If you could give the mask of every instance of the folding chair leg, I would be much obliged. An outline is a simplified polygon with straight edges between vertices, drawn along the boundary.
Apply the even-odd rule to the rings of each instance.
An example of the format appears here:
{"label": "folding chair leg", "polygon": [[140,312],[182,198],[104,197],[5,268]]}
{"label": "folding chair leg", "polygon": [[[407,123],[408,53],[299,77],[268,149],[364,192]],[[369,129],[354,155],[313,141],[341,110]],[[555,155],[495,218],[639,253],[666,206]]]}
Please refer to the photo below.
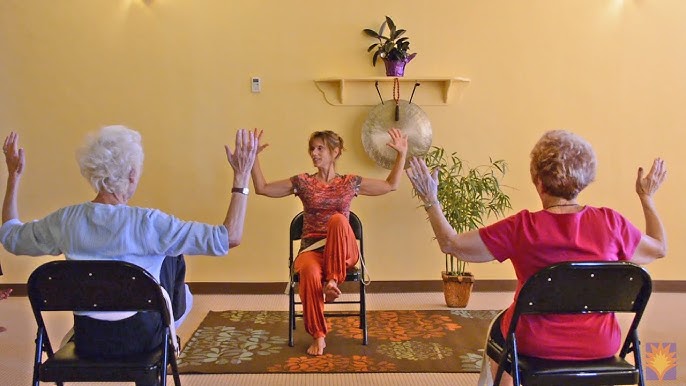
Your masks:
{"label": "folding chair leg", "polygon": [[181,386],[181,383],[179,374],[178,370],[178,366],[175,354],[172,353],[174,352],[169,352],[171,353],[170,358],[170,363],[171,365],[173,378],[175,386]]}
{"label": "folding chair leg", "polygon": [[366,315],[366,288],[362,280],[359,281],[360,289],[360,328],[362,329],[363,337],[363,345],[368,345],[368,333]]}
{"label": "folding chair leg", "polygon": [[632,340],[633,344],[632,345],[632,350],[634,355],[634,359],[636,366],[639,370],[639,381],[638,386],[645,386],[645,379],[643,369],[644,369],[642,361],[641,350],[641,344],[640,340],[638,336],[638,331],[634,329]]}
{"label": "folding chair leg", "polygon": [[43,329],[39,328],[36,336],[35,343],[36,345],[34,361],[33,375],[32,384],[35,386],[40,386],[39,375],[39,367],[42,362],[43,350]]}
{"label": "folding chair leg", "polygon": [[289,321],[289,343],[288,343],[290,347],[294,347],[294,339],[293,335],[295,328],[295,307],[294,288],[294,284],[291,284],[289,290],[289,317],[288,315]]}
{"label": "folding chair leg", "polygon": [[364,328],[363,329],[363,345],[367,345],[368,343],[368,335],[366,327]]}
{"label": "folding chair leg", "polygon": [[170,339],[171,339],[169,332],[167,330],[164,342],[167,342],[163,346],[163,352],[162,363],[160,367],[160,386],[166,386],[167,370],[169,356],[172,355],[174,349]]}

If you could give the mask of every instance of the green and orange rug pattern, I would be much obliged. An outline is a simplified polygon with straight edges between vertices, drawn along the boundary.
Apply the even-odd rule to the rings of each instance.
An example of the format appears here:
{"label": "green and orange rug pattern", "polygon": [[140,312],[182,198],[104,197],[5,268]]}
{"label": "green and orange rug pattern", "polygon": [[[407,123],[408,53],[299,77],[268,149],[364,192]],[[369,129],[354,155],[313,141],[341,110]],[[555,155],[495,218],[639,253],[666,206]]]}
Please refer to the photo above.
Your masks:
{"label": "green and orange rug pattern", "polygon": [[298,319],[295,332],[295,347],[288,347],[288,317],[285,311],[210,311],[185,346],[179,358],[179,368],[182,373],[254,373],[385,372],[480,372],[485,336],[491,320],[497,315],[498,311],[488,310],[416,310],[372,311],[367,312],[369,344],[362,346],[358,317],[345,317],[327,318],[329,330],[325,355],[313,357],[305,354],[312,338],[304,331],[302,320]]}

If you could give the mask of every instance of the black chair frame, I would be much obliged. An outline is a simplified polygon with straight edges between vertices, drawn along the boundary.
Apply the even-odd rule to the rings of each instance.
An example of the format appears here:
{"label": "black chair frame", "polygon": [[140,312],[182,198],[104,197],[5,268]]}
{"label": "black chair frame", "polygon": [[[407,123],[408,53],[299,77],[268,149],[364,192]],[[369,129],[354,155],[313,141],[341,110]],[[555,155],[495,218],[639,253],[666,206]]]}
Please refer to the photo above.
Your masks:
{"label": "black chair frame", "polygon": [[[349,217],[349,221],[352,229],[359,244],[360,254],[360,266],[348,271],[345,280],[359,283],[359,296],[358,300],[337,300],[334,304],[359,304],[359,312],[325,312],[325,317],[343,317],[358,316],[360,321],[359,327],[362,331],[362,345],[368,345],[368,333],[366,315],[366,302],[365,263],[363,231],[362,223],[358,216],[351,211]],[[295,242],[301,239],[303,224],[303,212],[301,212],[292,219],[289,229],[289,269],[291,278],[288,290],[289,302],[289,346],[294,347],[294,341],[293,333],[296,327],[296,317],[302,317],[302,312],[296,311],[296,305],[301,305],[303,302],[295,300],[295,287],[299,280],[299,274],[294,271],[294,261],[297,256],[298,247]]]}
{"label": "black chair frame", "polygon": [[[541,385],[645,385],[639,339],[637,329],[652,291],[652,283],[649,274],[633,262],[610,262],[567,262],[553,265],[538,272],[525,283],[520,292],[515,307],[512,320],[508,328],[504,346],[492,339],[490,333],[487,348],[488,357],[498,362],[498,369],[494,377],[494,385],[499,385],[504,371],[512,375],[514,385],[536,386]],[[605,359],[585,361],[571,361],[551,360],[520,355],[517,350],[517,341],[514,333],[520,316],[532,314],[579,314],[608,312],[633,313],[632,321],[618,355]],[[633,364],[628,362],[626,356],[633,352]],[[496,322],[491,328],[501,328]]]}
{"label": "black chair frame", "polygon": [[[173,321],[160,285],[147,271],[133,264],[118,261],[90,260],[50,261],[40,266],[30,275],[27,285],[28,295],[37,324],[33,370],[33,385],[38,386],[41,382],[54,382],[58,385],[68,382],[121,382],[130,381],[166,384],[167,368],[170,363],[175,385],[181,386],[173,343],[170,326]],[[165,326],[164,344],[152,352],[119,359],[84,358],[77,356],[74,343],[70,342],[55,352],[49,337],[42,313],[50,311],[132,311],[160,313]],[[47,354],[47,359],[43,362],[43,353]]]}

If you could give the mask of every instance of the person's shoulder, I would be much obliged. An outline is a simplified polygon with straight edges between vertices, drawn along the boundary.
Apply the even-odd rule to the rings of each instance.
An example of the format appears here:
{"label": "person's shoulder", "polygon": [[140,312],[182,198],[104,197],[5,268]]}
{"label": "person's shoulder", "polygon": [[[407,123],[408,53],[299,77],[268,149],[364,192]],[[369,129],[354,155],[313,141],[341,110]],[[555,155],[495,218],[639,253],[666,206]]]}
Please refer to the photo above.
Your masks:
{"label": "person's shoulder", "polygon": [[608,221],[619,221],[623,222],[628,221],[622,214],[615,210],[611,208],[607,207],[598,207],[586,206],[584,209],[584,213],[593,215],[597,217],[601,217]]}
{"label": "person's shoulder", "polygon": [[129,211],[141,216],[145,216],[152,217],[161,216],[165,217],[172,216],[159,209],[154,208],[135,206],[124,205],[121,209],[125,211]]}
{"label": "person's shoulder", "polygon": [[101,216],[107,214],[114,216],[113,218],[128,219],[135,221],[149,219],[162,219],[166,220],[173,216],[166,213],[159,209],[138,206],[126,205],[127,204],[118,205],[98,204],[89,202],[84,205],[85,208],[92,208],[93,212],[98,214]]}
{"label": "person's shoulder", "polygon": [[293,184],[296,188],[301,187],[305,187],[311,185],[316,181],[315,176],[314,174],[309,174],[305,172],[294,175],[290,178],[291,184]]}
{"label": "person's shoulder", "polygon": [[293,176],[291,178],[292,181],[304,181],[311,180],[313,177],[314,179],[314,174],[309,174],[305,172],[301,173],[300,173]]}
{"label": "person's shoulder", "polygon": [[358,183],[362,178],[361,176],[354,174],[345,174],[340,176],[342,182],[343,181],[345,183],[354,182]]}
{"label": "person's shoulder", "polygon": [[493,228],[507,226],[521,226],[518,224],[527,223],[534,223],[535,221],[533,218],[536,213],[532,213],[525,209],[514,214],[504,217],[485,227],[479,229]]}
{"label": "person's shoulder", "polygon": [[505,217],[507,219],[530,219],[537,216],[541,211],[532,212],[528,209],[524,209],[509,216]]}
{"label": "person's shoulder", "polygon": [[623,217],[620,213],[613,209],[608,207],[598,207],[587,205],[586,205],[583,210],[584,214],[585,213],[604,216],[609,217]]}
{"label": "person's shoulder", "polygon": [[92,211],[95,209],[95,203],[88,201],[89,202],[84,202],[70,205],[60,208],[51,213],[47,217],[56,216],[60,217],[69,216],[75,213],[82,213]]}

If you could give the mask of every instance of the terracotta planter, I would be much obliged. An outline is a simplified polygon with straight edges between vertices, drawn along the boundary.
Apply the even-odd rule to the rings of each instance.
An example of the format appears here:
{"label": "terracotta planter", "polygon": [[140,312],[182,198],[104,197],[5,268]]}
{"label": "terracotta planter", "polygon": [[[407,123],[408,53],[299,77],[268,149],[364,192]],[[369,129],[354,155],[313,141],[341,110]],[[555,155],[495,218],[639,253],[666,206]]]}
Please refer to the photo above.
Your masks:
{"label": "terracotta planter", "polygon": [[406,64],[412,60],[416,55],[416,53],[413,53],[403,60],[389,60],[383,59],[384,61],[387,76],[400,77],[404,76],[404,71]]}
{"label": "terracotta planter", "polygon": [[445,271],[442,271],[442,276],[445,300],[448,307],[463,308],[467,306],[474,282],[474,278],[472,274],[462,275],[447,275]]}

